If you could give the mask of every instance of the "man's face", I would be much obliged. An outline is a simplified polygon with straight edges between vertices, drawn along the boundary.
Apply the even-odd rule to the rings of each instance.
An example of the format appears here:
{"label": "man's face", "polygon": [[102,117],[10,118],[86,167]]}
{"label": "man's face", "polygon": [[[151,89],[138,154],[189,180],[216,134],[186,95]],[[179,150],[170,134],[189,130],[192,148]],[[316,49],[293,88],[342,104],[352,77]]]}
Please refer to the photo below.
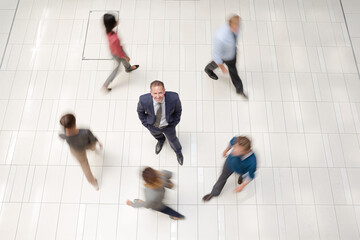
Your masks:
{"label": "man's face", "polygon": [[152,87],[150,92],[154,100],[159,103],[162,102],[163,98],[164,98],[165,90],[162,86],[154,86]]}
{"label": "man's face", "polygon": [[233,33],[237,33],[237,32],[239,28],[239,24],[240,24],[238,19],[233,19],[233,20],[230,24],[230,29]]}
{"label": "man's face", "polygon": [[236,143],[237,144],[234,144],[232,152],[232,155],[238,156],[247,154],[248,152],[249,154],[249,150],[244,150],[246,149],[242,146]]}

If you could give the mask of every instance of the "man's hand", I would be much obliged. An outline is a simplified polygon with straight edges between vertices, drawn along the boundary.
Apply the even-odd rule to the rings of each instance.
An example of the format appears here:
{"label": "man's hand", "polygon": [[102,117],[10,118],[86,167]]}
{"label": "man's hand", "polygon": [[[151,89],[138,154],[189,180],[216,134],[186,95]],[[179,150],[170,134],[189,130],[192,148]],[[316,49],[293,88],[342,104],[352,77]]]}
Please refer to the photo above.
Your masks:
{"label": "man's hand", "polygon": [[226,157],[227,155],[228,150],[226,150],[228,149],[224,150],[223,155],[223,157]]}
{"label": "man's hand", "polygon": [[129,60],[131,59],[127,56],[124,57],[127,62],[131,61]]}
{"label": "man's hand", "polygon": [[232,148],[229,146],[224,150],[223,155],[223,157],[226,157],[227,156],[227,152]]}
{"label": "man's hand", "polygon": [[246,179],[247,180],[244,180],[242,184],[241,184],[237,187],[233,190],[236,192],[236,193],[242,191],[244,188],[250,181]]}
{"label": "man's hand", "polygon": [[245,185],[241,184],[241,185],[235,188],[234,190],[236,193],[242,191],[244,189]]}
{"label": "man's hand", "polygon": [[131,206],[131,201],[129,200],[127,200],[126,203],[128,206]]}
{"label": "man's hand", "polygon": [[228,71],[224,65],[225,64],[220,64],[218,65],[221,70],[225,75],[226,73],[227,75]]}

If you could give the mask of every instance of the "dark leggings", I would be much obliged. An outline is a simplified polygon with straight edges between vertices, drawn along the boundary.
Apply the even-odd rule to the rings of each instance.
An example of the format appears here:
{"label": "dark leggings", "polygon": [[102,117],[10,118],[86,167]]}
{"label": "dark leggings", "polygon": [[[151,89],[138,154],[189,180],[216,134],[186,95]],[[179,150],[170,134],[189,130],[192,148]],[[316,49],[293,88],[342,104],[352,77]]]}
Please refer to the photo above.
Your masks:
{"label": "dark leggings", "polygon": [[167,206],[164,209],[160,210],[159,211],[170,216],[178,218],[184,218],[184,216],[179,213],[171,208]]}

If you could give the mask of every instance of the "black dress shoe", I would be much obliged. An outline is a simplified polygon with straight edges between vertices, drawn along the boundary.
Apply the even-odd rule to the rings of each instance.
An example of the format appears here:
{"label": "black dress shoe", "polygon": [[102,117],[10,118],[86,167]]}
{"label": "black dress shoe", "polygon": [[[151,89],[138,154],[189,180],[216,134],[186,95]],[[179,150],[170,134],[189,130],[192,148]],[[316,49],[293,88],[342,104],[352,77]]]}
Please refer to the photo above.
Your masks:
{"label": "black dress shoe", "polygon": [[162,149],[164,142],[157,141],[159,142],[156,144],[155,153],[158,154],[159,154]]}
{"label": "black dress shoe", "polygon": [[242,184],[243,180],[242,175],[240,175],[238,179],[238,184]]}
{"label": "black dress shoe", "polygon": [[177,160],[178,162],[182,167],[183,163],[183,157],[182,153],[178,153],[180,154],[177,154]]}
{"label": "black dress shoe", "polygon": [[247,100],[248,100],[248,96],[242,91],[238,89],[237,88],[236,93],[241,95]]}
{"label": "black dress shoe", "polygon": [[126,72],[130,72],[137,69],[138,67],[139,69],[139,65],[132,65],[136,67],[134,68],[130,67],[132,68],[128,70],[126,70]]}
{"label": "black dress shoe", "polygon": [[205,202],[206,202],[210,200],[212,200],[210,199],[214,196],[210,193],[206,195],[201,199]]}
{"label": "black dress shoe", "polygon": [[212,71],[208,70],[205,69],[205,71],[208,75],[209,77],[215,80],[218,80],[218,76]]}

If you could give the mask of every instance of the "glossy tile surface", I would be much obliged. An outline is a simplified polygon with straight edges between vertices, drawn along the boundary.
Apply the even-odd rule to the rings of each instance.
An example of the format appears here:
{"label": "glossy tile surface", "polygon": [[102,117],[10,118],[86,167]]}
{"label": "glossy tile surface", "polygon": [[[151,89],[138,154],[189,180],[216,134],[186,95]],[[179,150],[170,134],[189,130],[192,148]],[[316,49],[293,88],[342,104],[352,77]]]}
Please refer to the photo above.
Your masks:
{"label": "glossy tile surface", "polygon": [[[0,71],[0,239],[20,239],[77,239],[182,239],[186,240],[197,239],[332,239],[343,240],[360,239],[360,82],[358,69],[360,61],[360,0],[201,0],[193,1],[149,0],[56,0],[0,0],[0,56],[3,60]],[[174,153],[167,142],[159,156],[154,153],[156,141],[140,123],[136,111],[138,96],[149,91],[149,83],[156,79],[163,80],[167,90],[179,92],[184,112],[177,130],[183,148],[184,165],[179,167]],[[249,97],[249,102],[237,95],[229,77],[217,70],[219,81],[212,81],[203,71],[211,56],[213,34],[231,12],[239,13],[243,21],[238,43],[237,62],[238,71]],[[241,134],[250,136],[258,159],[256,178],[241,193],[235,194],[233,190],[237,184],[237,176],[230,177],[220,196],[207,203],[202,202],[201,197],[210,191],[221,171],[224,161],[222,154],[232,136]],[[79,127],[89,127],[104,144],[104,150],[89,154],[89,162],[101,188],[97,193],[88,183],[67,145],[57,136],[62,130],[58,122],[64,112],[75,112]],[[167,191],[166,203],[186,216],[186,220],[177,222],[160,213],[144,209],[132,209],[125,204],[127,199],[144,198],[143,182],[139,174],[142,166],[172,170],[175,189]],[[101,22],[102,14],[109,11],[120,15],[117,31],[133,64],[140,64],[140,68],[128,75],[122,66],[112,85],[114,89],[107,95],[99,89],[115,66],[110,54],[104,28]]]}

